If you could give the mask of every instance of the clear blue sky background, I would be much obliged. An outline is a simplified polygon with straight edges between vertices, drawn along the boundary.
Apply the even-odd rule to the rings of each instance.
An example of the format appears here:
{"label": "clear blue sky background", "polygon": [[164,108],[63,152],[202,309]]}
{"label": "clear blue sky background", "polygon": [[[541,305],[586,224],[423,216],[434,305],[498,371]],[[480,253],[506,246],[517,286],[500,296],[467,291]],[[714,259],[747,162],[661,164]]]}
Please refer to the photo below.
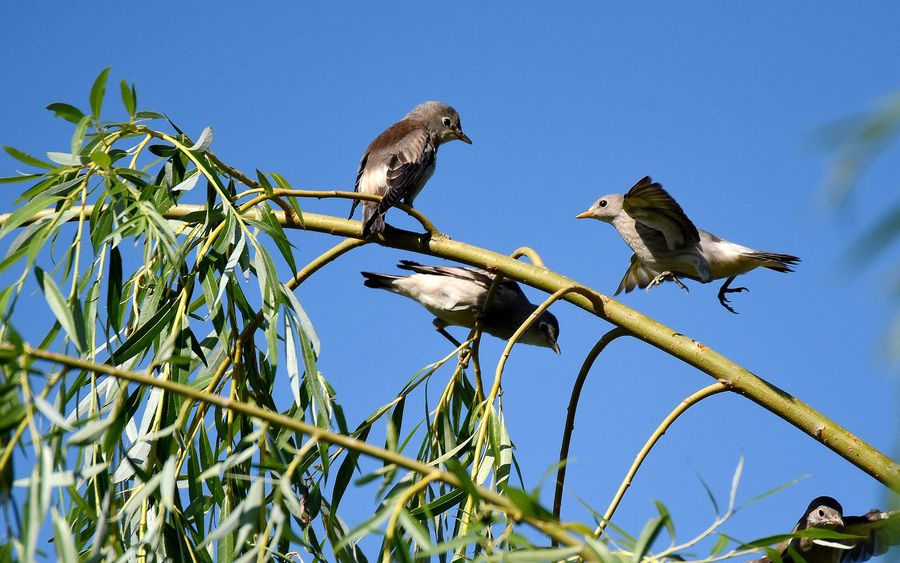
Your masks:
{"label": "clear blue sky background", "polygon": [[[184,130],[196,136],[207,124],[215,128],[214,152],[239,168],[281,172],[297,188],[352,189],[358,160],[369,140],[422,100],[441,99],[456,107],[474,144],[453,143],[442,148],[436,173],[415,204],[452,238],[506,253],[523,244],[537,249],[549,267],[602,291],[614,292],[631,254],[611,226],[573,219],[600,195],[623,192],[645,174],[662,182],[698,226],[748,246],[803,257],[796,274],[755,271],[740,281],[752,291],[733,297],[738,316],[727,313],[715,300],[717,285],[693,285],[687,295],[672,284],[622,297],[624,303],[713,348],[825,413],[881,450],[897,454],[898,384],[879,349],[895,304],[888,300],[887,259],[851,275],[840,260],[852,239],[897,197],[897,147],[866,169],[854,204],[833,214],[823,203],[822,183],[832,155],[822,148],[821,127],[876,106],[880,97],[900,89],[900,4],[886,1],[858,4],[779,2],[601,3],[388,3],[325,5],[160,2],[128,7],[108,3],[42,4],[5,3],[0,9],[0,143],[35,153],[67,149],[72,127],[43,108],[58,100],[86,107],[89,88],[100,69],[112,65],[108,107],[117,106],[119,79],[136,83],[140,108],[167,112]],[[690,410],[654,449],[619,509],[616,523],[636,533],[653,511],[652,498],[670,507],[682,539],[704,529],[713,517],[697,472],[723,497],[740,456],[747,460],[739,500],[807,473],[812,477],[736,517],[724,530],[745,539],[788,530],[812,496],[833,494],[851,514],[885,504],[885,488],[784,421],[740,397],[728,393]],[[447,342],[431,330],[429,314],[410,301],[363,287],[359,270],[391,272],[398,258],[430,259],[369,245],[326,267],[297,292],[323,340],[320,368],[335,386],[353,424],[390,399],[414,371],[449,352]],[[712,382],[707,376],[638,341],[621,340],[601,357],[585,387],[572,446],[564,518],[590,520],[575,496],[603,510],[638,449],[666,413],[688,394]],[[556,459],[570,389],[583,357],[608,325],[566,303],[553,307],[561,323],[561,358],[542,348],[516,348],[504,378],[504,406],[526,482],[533,485]],[[311,258],[334,241],[313,233],[291,233],[301,258]],[[374,492],[364,489],[345,504],[360,520],[374,506]],[[348,202],[308,202],[308,210],[345,215]],[[5,186],[0,197],[0,211],[10,211],[17,186]],[[495,340],[483,346],[483,361],[491,366],[502,346]],[[0,175],[11,175],[20,165],[2,153]],[[415,223],[393,211],[388,222],[412,228]],[[409,415],[421,413],[421,395]]]}

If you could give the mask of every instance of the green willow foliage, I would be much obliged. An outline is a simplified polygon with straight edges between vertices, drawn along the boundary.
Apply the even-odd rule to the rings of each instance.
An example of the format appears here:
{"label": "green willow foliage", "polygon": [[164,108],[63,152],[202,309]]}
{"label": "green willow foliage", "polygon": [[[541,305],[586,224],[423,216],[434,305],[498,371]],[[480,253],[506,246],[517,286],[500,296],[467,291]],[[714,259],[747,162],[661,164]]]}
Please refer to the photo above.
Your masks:
{"label": "green willow foliage", "polygon": [[[891,147],[895,148],[900,135],[900,92],[895,92],[883,100],[880,106],[857,117],[847,119],[832,125],[823,131],[821,135],[828,144],[828,148],[834,151],[834,158],[825,182],[826,194],[836,210],[845,208],[854,191],[862,191],[860,175],[874,161]],[[873,262],[881,255],[888,255],[890,248],[900,240],[900,202],[894,201],[881,211],[880,217],[865,229],[849,248],[845,249],[844,263],[848,271],[856,272]],[[883,272],[890,281],[888,288],[890,304],[896,311],[887,335],[885,349],[887,357],[896,367],[900,365],[900,281],[895,274]],[[889,266],[896,273],[899,263],[895,260]],[[896,189],[889,193],[898,193]]]}
{"label": "green willow foliage", "polygon": [[[475,330],[468,341],[470,368],[452,354],[414,374],[393,401],[351,427],[327,379],[317,369],[319,338],[293,291],[318,268],[364,242],[344,237],[330,252],[299,269],[283,227],[305,223],[298,192],[280,174],[256,172],[254,179],[220,161],[211,151],[211,129],[192,140],[163,114],[138,110],[136,89],[123,81],[119,92],[129,120],[116,123],[100,119],[109,73],[106,68],[91,88],[89,114],[62,102],[47,107],[74,126],[70,153],[48,153],[46,161],[6,146],[6,152],[37,172],[0,179],[0,183],[30,182],[0,226],[0,236],[9,241],[0,269],[13,282],[0,290],[0,501],[7,517],[7,533],[0,557],[31,561],[54,550],[59,561],[146,561],[317,560],[364,561],[377,549],[378,559],[408,561],[436,556],[499,560],[512,553],[525,562],[581,557],[607,561],[641,561],[664,531],[672,541],[652,557],[675,560],[733,515],[739,467],[727,507],[704,535],[678,544],[665,506],[635,538],[619,530],[615,541],[595,531],[602,517],[588,524],[560,523],[520,481],[514,486],[515,459],[501,404],[482,388]],[[342,501],[351,486],[378,482],[378,502],[368,519],[352,528],[341,516]],[[439,402],[412,425],[404,419],[407,397],[440,370],[446,383]],[[747,554],[778,539],[742,545],[720,534],[703,562]],[[35,281],[52,318],[17,309],[30,278]],[[15,327],[49,318],[45,339],[26,344]],[[387,438],[383,448],[365,442],[376,425],[383,426]],[[276,406],[272,390],[290,385],[289,407]],[[26,479],[13,483],[13,464],[32,469]],[[276,272],[279,261],[297,275],[283,282]]]}

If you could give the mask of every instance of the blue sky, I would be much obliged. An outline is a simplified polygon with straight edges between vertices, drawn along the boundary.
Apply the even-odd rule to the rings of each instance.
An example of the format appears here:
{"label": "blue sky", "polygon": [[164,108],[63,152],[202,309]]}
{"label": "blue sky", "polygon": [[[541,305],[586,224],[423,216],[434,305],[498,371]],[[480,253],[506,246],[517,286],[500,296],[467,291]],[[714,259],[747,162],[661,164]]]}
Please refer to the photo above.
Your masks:
{"label": "blue sky", "polygon": [[[688,295],[671,284],[622,296],[622,302],[715,349],[815,407],[884,452],[898,452],[898,384],[879,347],[896,304],[888,299],[887,258],[851,275],[840,258],[855,237],[896,199],[898,143],[865,171],[852,204],[834,213],[823,203],[823,178],[833,155],[823,148],[822,127],[878,106],[879,100],[900,88],[900,5],[887,1],[857,4],[756,2],[514,4],[510,3],[268,4],[157,3],[125,8],[97,2],[69,6],[5,4],[0,8],[0,73],[0,142],[35,154],[69,148],[70,126],[43,108],[55,100],[86,106],[91,83],[101,68],[112,66],[110,100],[115,100],[119,79],[136,83],[140,108],[165,112],[193,136],[212,125],[216,155],[243,170],[278,171],[298,188],[352,189],[358,159],[372,138],[422,100],[440,99],[456,107],[473,146],[455,143],[442,147],[437,171],[415,205],[454,239],[506,253],[526,244],[539,252],[549,267],[604,292],[615,291],[631,253],[609,225],[573,219],[602,194],[623,192],[645,174],[661,182],[699,227],[753,248],[795,254],[804,260],[793,275],[757,270],[739,281],[752,290],[732,298],[739,315],[728,314],[716,301],[717,284],[692,286]],[[668,505],[684,539],[705,528],[713,517],[697,473],[724,497],[739,457],[746,462],[739,498],[747,499],[805,473],[809,479],[735,517],[725,531],[745,539],[787,530],[811,498],[824,493],[838,498],[850,514],[885,504],[885,488],[784,421],[738,396],[717,395],[685,414],[653,451],[618,510],[616,524],[636,533],[653,511],[652,498]],[[430,316],[412,302],[363,287],[359,270],[392,272],[397,259],[430,259],[369,245],[328,266],[297,291],[323,341],[320,368],[335,386],[353,424],[388,401],[415,371],[449,352],[447,343],[431,329]],[[605,507],[644,439],[683,397],[712,382],[707,376],[638,341],[620,340],[601,356],[584,390],[572,446],[564,518],[590,520],[575,495],[599,509]],[[514,350],[504,378],[504,408],[526,481],[533,485],[556,459],[570,389],[583,357],[609,325],[565,303],[552,309],[560,321],[562,356],[528,346]],[[315,256],[334,241],[319,234],[291,233],[301,259]],[[308,202],[312,211],[345,215],[348,202]],[[371,490],[355,495],[352,509],[362,517],[375,502]],[[483,345],[484,364],[495,362],[503,343]],[[15,194],[8,185],[0,196],[0,211],[10,211]],[[0,175],[11,175],[19,165],[2,153]],[[411,229],[413,222],[393,211],[387,221]]]}

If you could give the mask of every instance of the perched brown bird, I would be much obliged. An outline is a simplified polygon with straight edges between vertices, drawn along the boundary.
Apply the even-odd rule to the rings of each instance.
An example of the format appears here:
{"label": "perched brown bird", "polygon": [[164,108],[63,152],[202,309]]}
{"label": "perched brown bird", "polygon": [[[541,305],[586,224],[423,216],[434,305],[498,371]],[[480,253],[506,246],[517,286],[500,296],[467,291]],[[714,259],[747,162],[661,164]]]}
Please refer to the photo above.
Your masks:
{"label": "perched brown bird", "polygon": [[[460,118],[455,109],[441,102],[429,101],[417,106],[401,120],[395,123],[374,139],[366,150],[360,162],[355,185],[355,192],[382,196],[381,202],[363,201],[363,236],[383,232],[385,227],[384,216],[388,209],[401,201],[410,206],[434,172],[438,148],[443,143],[457,139],[472,144],[468,136],[462,132]],[[348,218],[352,216],[360,200],[355,200]]]}
{"label": "perched brown bird", "polygon": [[[481,269],[450,266],[425,266],[411,261],[401,260],[398,267],[415,273],[404,276],[362,272],[367,287],[383,289],[405,296],[418,302],[436,317],[433,322],[436,329],[458,347],[460,342],[446,331],[446,327],[452,325],[472,328],[477,319],[481,319],[484,332],[505,340],[510,338],[523,322],[536,310],[537,306],[530,302],[518,284],[512,280],[504,279],[499,284],[487,308],[483,310],[489,289],[494,279],[494,275]],[[519,342],[549,348],[560,354],[560,349],[557,340],[559,333],[559,325],[556,316],[545,310],[521,336]]]}
{"label": "perched brown bird", "polygon": [[[792,532],[814,528],[833,530],[837,532],[861,537],[855,540],[847,539],[828,540],[808,538],[795,538],[782,542],[773,548],[781,557],[783,563],[796,563],[792,551],[798,554],[808,563],[851,563],[862,562],[887,551],[889,547],[900,543],[900,512],[884,512],[874,509],[862,516],[843,516],[843,508],[835,498],[822,496],[813,500],[797,523]],[[771,563],[772,559],[765,556],[749,563]],[[842,545],[847,547],[836,547]]]}

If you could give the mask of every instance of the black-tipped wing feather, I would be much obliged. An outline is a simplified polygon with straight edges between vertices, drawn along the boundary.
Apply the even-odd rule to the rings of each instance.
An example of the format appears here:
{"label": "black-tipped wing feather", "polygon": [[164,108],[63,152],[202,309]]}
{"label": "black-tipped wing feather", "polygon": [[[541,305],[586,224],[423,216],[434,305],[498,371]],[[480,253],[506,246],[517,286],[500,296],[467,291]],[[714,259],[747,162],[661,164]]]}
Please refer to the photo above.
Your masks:
{"label": "black-tipped wing feather", "polygon": [[617,295],[623,291],[627,294],[636,288],[646,288],[650,283],[658,274],[639,259],[636,254],[632,254],[629,267],[619,285],[615,293]]}
{"label": "black-tipped wing feather", "polygon": [[414,198],[427,181],[433,171],[435,162],[436,149],[426,129],[418,128],[410,131],[389,150],[390,156],[387,163],[386,180],[387,190],[378,206],[378,213],[382,214],[402,200],[411,205]]}
{"label": "black-tipped wing feather", "polygon": [[664,190],[660,184],[653,182],[649,176],[643,178],[632,187],[624,196],[623,209],[640,224],[645,225],[663,234],[669,250],[684,245],[696,244],[701,240],[698,230],[684,212],[678,203]]}
{"label": "black-tipped wing feather", "polygon": [[887,513],[875,509],[865,515],[844,517],[844,533],[866,537],[867,539],[855,543],[852,549],[846,551],[841,557],[841,563],[858,563],[866,561],[872,557],[883,554],[892,546],[900,545],[900,512]]}
{"label": "black-tipped wing feather", "polygon": [[[360,191],[360,180],[363,174],[366,164],[368,157],[368,152],[366,152],[361,159],[359,164],[354,186],[354,192],[359,193]],[[351,219],[357,206],[358,206],[361,200],[354,200],[351,206],[350,213],[349,211],[348,219]]]}
{"label": "black-tipped wing feather", "polygon": [[[829,542],[846,544],[850,549],[844,549],[837,547],[815,546],[814,549],[807,548],[805,554],[798,539],[787,540],[773,547],[781,555],[782,563],[795,563],[788,546],[800,551],[807,563],[827,563],[834,561],[841,563],[861,563],[886,552],[890,547],[900,545],[900,512],[883,512],[879,510],[873,510],[862,516],[843,516],[844,527],[836,530],[841,533],[862,537],[858,540],[828,540]],[[773,563],[768,555],[748,563]],[[801,519],[794,531],[805,528]]]}
{"label": "black-tipped wing feather", "polygon": [[[424,274],[451,277],[475,283],[486,291],[490,288],[495,276],[489,272],[476,268],[449,266],[427,266],[408,260],[401,260],[398,264],[398,268]],[[498,286],[486,313],[499,310],[503,310],[507,307],[514,307],[523,302],[528,302],[527,297],[517,282],[507,279],[503,279]]]}

